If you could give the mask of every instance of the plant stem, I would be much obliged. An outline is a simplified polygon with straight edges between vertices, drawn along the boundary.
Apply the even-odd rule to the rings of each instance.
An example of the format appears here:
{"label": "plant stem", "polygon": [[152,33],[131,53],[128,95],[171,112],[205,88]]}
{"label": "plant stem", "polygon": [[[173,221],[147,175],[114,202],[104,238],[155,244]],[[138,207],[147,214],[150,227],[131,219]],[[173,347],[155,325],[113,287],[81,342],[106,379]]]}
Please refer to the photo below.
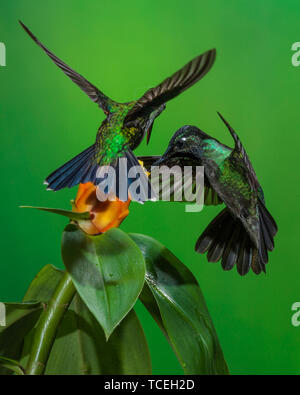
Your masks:
{"label": "plant stem", "polygon": [[59,325],[73,298],[76,291],[70,276],[66,270],[63,276],[54,292],[54,293],[45,309],[41,315],[33,337],[28,363],[25,371],[27,375],[42,375],[45,369],[46,365],[55,337]]}

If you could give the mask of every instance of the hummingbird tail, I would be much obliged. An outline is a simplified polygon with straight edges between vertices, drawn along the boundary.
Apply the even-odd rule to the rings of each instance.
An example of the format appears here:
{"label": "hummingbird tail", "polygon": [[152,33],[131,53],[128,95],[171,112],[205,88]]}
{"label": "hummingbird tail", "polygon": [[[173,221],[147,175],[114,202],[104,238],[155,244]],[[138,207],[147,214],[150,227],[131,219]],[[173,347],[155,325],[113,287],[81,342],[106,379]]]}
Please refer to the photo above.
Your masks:
{"label": "hummingbird tail", "polygon": [[49,175],[44,182],[47,186],[47,190],[57,191],[66,187],[70,188],[81,183],[91,182],[95,183],[98,165],[93,163],[92,159],[94,158],[95,152],[95,145],[92,145],[79,154],[59,168]]}
{"label": "hummingbird tail", "polygon": [[277,225],[274,219],[270,213],[265,206],[261,199],[258,199],[258,206],[260,226],[260,252],[261,260],[266,264],[268,261],[268,251],[272,251],[274,248],[274,238],[278,230]]}
{"label": "hummingbird tail", "polygon": [[248,273],[251,267],[255,274],[258,274],[265,270],[265,266],[268,261],[268,250],[271,251],[274,247],[274,243],[273,238],[277,230],[277,228],[274,220],[261,201],[259,205],[260,226],[261,234],[260,241],[261,243],[259,252],[254,246],[248,234],[239,219],[234,218],[230,211],[226,208],[219,213],[207,227],[198,239],[195,246],[195,251],[202,254],[207,253],[207,260],[210,262],[217,262],[220,260],[224,270],[231,270],[236,263],[238,273],[242,276]]}
{"label": "hummingbird tail", "polygon": [[[64,188],[70,188],[81,183],[91,182],[96,185],[106,194],[114,187],[115,194],[120,200],[125,201],[129,199],[141,202],[155,198],[149,179],[137,158],[131,150],[124,152],[122,157],[118,158],[115,162],[109,165],[115,169],[116,174],[116,178],[112,177],[110,185],[108,182],[101,184],[100,181],[109,180],[107,177],[107,166],[100,166],[94,161],[96,148],[92,145],[49,175],[44,182],[47,186],[47,190],[57,191]],[[139,179],[139,184],[135,189],[132,185],[135,179]],[[125,171],[120,160],[126,158],[126,166]],[[127,179],[126,190],[122,190],[122,182]],[[133,166],[138,171],[138,175],[133,169]],[[102,174],[100,169],[103,169],[104,173]]]}
{"label": "hummingbird tail", "polygon": [[[156,197],[152,188],[145,169],[133,152],[130,149],[123,152],[123,156],[118,158],[115,162],[110,164],[114,169],[116,176],[115,178],[111,178],[109,184],[105,183],[103,185],[99,182],[98,186],[102,191],[104,193],[108,193],[109,190],[113,190],[116,196],[122,201],[127,201],[129,198],[140,203],[149,200],[154,200]],[[99,179],[108,180],[107,176],[102,176],[100,170],[99,175]],[[103,166],[104,174],[106,169]],[[139,184],[136,184],[137,180]]]}

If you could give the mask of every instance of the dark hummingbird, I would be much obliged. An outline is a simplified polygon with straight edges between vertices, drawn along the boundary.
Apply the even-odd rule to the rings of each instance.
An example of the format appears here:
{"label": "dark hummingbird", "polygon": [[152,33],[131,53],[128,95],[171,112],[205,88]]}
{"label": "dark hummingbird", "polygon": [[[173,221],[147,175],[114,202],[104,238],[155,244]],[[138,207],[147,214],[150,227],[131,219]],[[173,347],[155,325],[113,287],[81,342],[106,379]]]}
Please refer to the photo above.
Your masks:
{"label": "dark hummingbird", "polygon": [[[95,143],[48,176],[44,182],[48,185],[47,189],[56,191],[68,187],[72,187],[80,183],[92,182],[96,184],[96,174],[100,166],[109,165],[116,167],[120,157],[126,157],[129,166],[139,166],[139,162],[132,152],[140,143],[147,133],[147,144],[150,138],[154,120],[165,108],[165,103],[174,98],[200,80],[210,69],[214,62],[216,54],[215,49],[210,50],[195,58],[171,76],[155,87],[150,89],[139,99],[125,103],[119,103],[111,99],[83,77],[67,65],[44,46],[21,21],[20,24],[29,35],[44,51],[61,70],[75,83],[104,111],[106,118],[99,127]],[[144,182],[148,184],[148,180],[146,176]]]}
{"label": "dark hummingbird", "polygon": [[194,126],[187,125],[179,129],[173,136],[164,154],[160,157],[140,157],[148,171],[151,166],[166,166],[171,167],[176,165],[181,167],[189,165],[197,166],[204,166],[204,205],[212,205],[225,204],[226,208],[219,213],[207,227],[197,240],[195,250],[199,253],[207,253],[208,262],[216,262],[220,260],[224,270],[230,270],[236,264],[239,275],[246,275],[250,268],[257,274],[265,270],[265,266],[268,262],[268,251],[274,250],[274,237],[277,232],[277,224],[265,206],[264,194],[248,156],[239,138],[227,121],[218,113],[220,117],[225,124],[234,140],[235,146],[231,148],[223,144]]}

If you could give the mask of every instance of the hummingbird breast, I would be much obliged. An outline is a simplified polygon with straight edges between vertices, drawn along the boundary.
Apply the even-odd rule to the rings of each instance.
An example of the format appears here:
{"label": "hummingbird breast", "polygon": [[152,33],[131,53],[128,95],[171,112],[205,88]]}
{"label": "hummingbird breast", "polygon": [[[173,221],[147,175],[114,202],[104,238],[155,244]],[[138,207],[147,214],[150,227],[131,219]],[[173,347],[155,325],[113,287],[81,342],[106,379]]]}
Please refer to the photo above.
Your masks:
{"label": "hummingbird breast", "polygon": [[127,141],[128,141],[128,145],[131,150],[133,150],[140,144],[143,139],[145,135],[145,130],[142,129],[136,126],[123,126],[122,131]]}
{"label": "hummingbird breast", "polygon": [[112,163],[116,158],[122,156],[123,152],[129,149],[134,150],[143,139],[145,131],[133,124],[123,126],[125,114],[117,112],[111,114],[103,121],[98,130],[96,141],[96,160],[99,165],[106,165]]}

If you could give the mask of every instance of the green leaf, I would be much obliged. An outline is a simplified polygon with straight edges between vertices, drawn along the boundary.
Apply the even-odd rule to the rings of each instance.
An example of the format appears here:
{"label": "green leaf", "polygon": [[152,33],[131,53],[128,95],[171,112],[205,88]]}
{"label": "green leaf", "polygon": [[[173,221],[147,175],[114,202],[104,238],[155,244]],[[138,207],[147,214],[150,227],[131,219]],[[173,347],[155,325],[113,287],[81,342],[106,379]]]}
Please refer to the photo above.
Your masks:
{"label": "green leaf", "polygon": [[[151,374],[151,362],[147,344],[143,330],[136,315],[133,310],[126,316],[107,342],[102,328],[78,295],[76,295],[60,326],[46,367],[45,374]],[[51,265],[46,265],[38,274],[30,285],[24,299],[39,299],[47,303],[64,272]],[[26,367],[34,329],[26,336],[22,355],[21,364]]]}
{"label": "green leaf", "polygon": [[59,269],[52,265],[48,264],[42,268],[32,281],[23,299],[24,302],[28,301],[37,300],[45,303],[48,302],[52,295],[62,276],[63,271]]}
{"label": "green leaf", "polygon": [[2,357],[0,355],[0,366],[2,366],[2,367],[12,371],[12,372],[17,374],[18,375],[24,375],[24,370],[22,366],[16,361],[8,358]]}
{"label": "green leaf", "polygon": [[228,369],[210,316],[203,296],[197,281],[185,265],[160,243],[153,239],[144,235],[130,234],[132,238],[140,248],[144,255],[146,263],[146,286],[139,297],[168,338],[186,374],[228,374]]}
{"label": "green leaf", "polygon": [[[19,360],[21,354],[23,341],[25,337],[34,326],[36,323],[42,310],[42,305],[38,302],[28,303],[5,303],[6,313],[6,326],[0,328],[0,355],[8,359]],[[8,370],[5,368],[0,368],[0,375],[9,374]]]}
{"label": "green leaf", "polygon": [[142,374],[151,374],[151,363],[148,348],[144,334],[135,312],[131,310],[107,341],[101,326],[82,301],[78,295],[76,295],[62,323],[48,361],[45,374],[74,374],[89,375],[102,374],[109,375]]}
{"label": "green leaf", "polygon": [[20,208],[31,208],[56,214],[64,216],[72,220],[77,221],[81,221],[90,220],[91,217],[89,212],[85,212],[81,213],[75,212],[68,210],[57,209],[51,208],[40,207],[26,206],[20,206]]}
{"label": "green leaf", "polygon": [[90,236],[81,231],[75,224],[69,224],[64,230],[62,244],[62,254],[64,263],[71,276],[78,293],[99,322],[105,333],[107,340],[115,328],[133,307],[144,285],[145,273],[145,264],[143,256],[140,250],[127,234],[116,228],[111,229],[102,235],[94,236]]}
{"label": "green leaf", "polygon": [[[30,285],[23,299],[24,302],[32,300],[39,300],[47,305],[62,277],[64,272],[53,265],[49,264],[41,269],[39,273],[35,276]],[[35,328],[32,328],[25,337],[24,340],[20,360],[21,366],[26,366],[28,361],[28,357],[30,350]]]}

